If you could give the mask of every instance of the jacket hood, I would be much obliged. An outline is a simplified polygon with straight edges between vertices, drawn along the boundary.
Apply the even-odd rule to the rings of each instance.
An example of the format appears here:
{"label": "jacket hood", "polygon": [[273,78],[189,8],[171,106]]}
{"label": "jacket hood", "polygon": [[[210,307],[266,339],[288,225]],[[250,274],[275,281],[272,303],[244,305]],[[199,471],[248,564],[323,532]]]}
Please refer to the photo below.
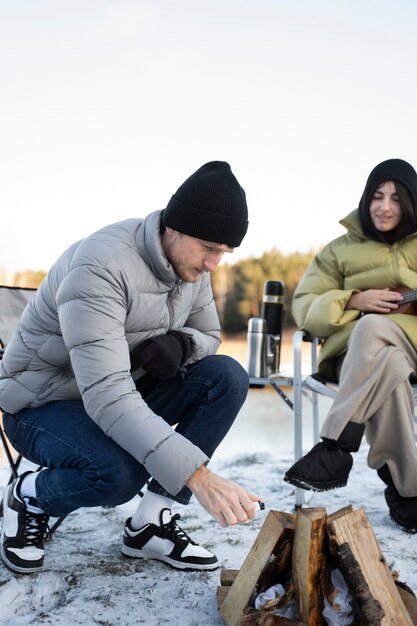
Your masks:
{"label": "jacket hood", "polygon": [[380,239],[373,225],[369,212],[370,203],[374,193],[379,185],[387,181],[399,182],[406,188],[410,196],[414,209],[413,219],[406,230],[405,236],[417,230],[417,174],[413,167],[406,161],[399,159],[389,159],[378,164],[371,172],[367,180],[364,191],[359,203],[359,212],[360,218],[365,235],[372,239]]}

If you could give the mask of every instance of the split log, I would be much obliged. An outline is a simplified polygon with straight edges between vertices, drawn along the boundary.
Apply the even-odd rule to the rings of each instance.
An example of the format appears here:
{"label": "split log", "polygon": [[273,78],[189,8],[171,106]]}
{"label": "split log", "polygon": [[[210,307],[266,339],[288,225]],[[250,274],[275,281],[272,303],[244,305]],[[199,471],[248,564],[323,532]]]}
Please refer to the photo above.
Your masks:
{"label": "split log", "polygon": [[270,510],[255,541],[220,608],[221,614],[228,626],[238,626],[246,608],[249,604],[257,582],[266,566],[278,549],[281,537],[286,528],[293,531],[295,524],[295,516],[291,514],[277,511]]}
{"label": "split log", "polygon": [[330,549],[345,579],[351,590],[354,600],[357,604],[363,626],[386,626],[394,624],[398,626],[412,626],[413,623],[397,589],[371,525],[363,509],[347,511],[343,516],[339,511],[336,515],[328,517],[327,522]]}
{"label": "split log", "polygon": [[291,579],[292,555],[294,532],[292,529],[286,528],[282,532],[279,541],[275,546],[274,551],[263,570],[258,580],[256,587],[256,592],[258,595],[278,583],[282,584],[285,587],[284,581]]}
{"label": "split log", "polygon": [[233,583],[239,571],[238,569],[222,569],[220,573],[220,584],[223,586],[231,586]]}
{"label": "split log", "polygon": [[322,616],[324,602],[320,579],[325,563],[326,512],[325,508],[312,508],[304,509],[297,510],[293,549],[292,566],[293,577],[296,595],[302,620],[311,626],[325,626],[326,622]]}
{"label": "split log", "polygon": [[[343,575],[350,590],[356,613],[354,624],[366,626],[410,626],[417,623],[417,600],[409,587],[398,581],[398,574],[389,570],[370,523],[363,509],[355,511],[349,506],[327,517],[324,509],[298,509],[297,516],[277,511],[270,511],[253,546],[240,570],[222,570],[220,576],[221,584],[218,588],[218,604],[223,618],[229,626],[273,626],[278,623],[284,626],[321,626],[325,623],[321,613],[325,595],[331,603],[334,592],[330,578],[330,571],[337,566]],[[295,622],[272,613],[282,603],[288,601],[296,591],[302,622]],[[285,587],[287,600],[283,597],[270,600],[259,611],[253,607],[256,596],[279,582]]]}
{"label": "split log", "polygon": [[222,569],[220,573],[220,585],[217,586],[217,600],[218,608],[220,608],[224,601],[230,589],[230,587],[233,583],[239,571],[235,569]]}
{"label": "split log", "polygon": [[406,589],[402,587],[397,584],[397,588],[407,610],[411,619],[413,624],[417,624],[417,600],[415,596]]}

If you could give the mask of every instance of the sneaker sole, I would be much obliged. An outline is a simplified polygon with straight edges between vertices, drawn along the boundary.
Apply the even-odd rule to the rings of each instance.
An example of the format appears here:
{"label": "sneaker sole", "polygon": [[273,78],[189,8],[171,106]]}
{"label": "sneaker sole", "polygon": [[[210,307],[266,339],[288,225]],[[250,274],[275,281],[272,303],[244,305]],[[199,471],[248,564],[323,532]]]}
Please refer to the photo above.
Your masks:
{"label": "sneaker sole", "polygon": [[214,570],[219,568],[219,564],[218,562],[210,564],[193,564],[177,561],[172,559],[168,556],[157,553],[131,548],[127,546],[123,546],[121,551],[124,556],[131,558],[139,558],[149,560],[158,560],[166,563],[176,569],[185,570],[207,570]]}
{"label": "sneaker sole", "polygon": [[43,569],[43,565],[39,567],[24,568],[16,565],[9,561],[5,553],[2,544],[0,550],[0,555],[3,562],[6,567],[10,570],[16,573],[25,574],[29,574],[38,572]]}
{"label": "sneaker sole", "polygon": [[294,486],[302,489],[307,490],[318,492],[322,492],[327,491],[338,488],[341,488],[347,485],[347,480],[346,482],[336,481],[332,483],[320,483],[310,482],[304,481],[290,475],[286,474],[283,480],[288,483]]}

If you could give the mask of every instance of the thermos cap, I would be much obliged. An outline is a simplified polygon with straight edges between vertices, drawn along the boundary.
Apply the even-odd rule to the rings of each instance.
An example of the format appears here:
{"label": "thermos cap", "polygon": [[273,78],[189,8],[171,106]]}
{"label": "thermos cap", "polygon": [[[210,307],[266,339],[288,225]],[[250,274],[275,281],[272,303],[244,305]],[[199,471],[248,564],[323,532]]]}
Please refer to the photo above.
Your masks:
{"label": "thermos cap", "polygon": [[266,320],[263,318],[256,318],[254,317],[249,319],[248,324],[248,332],[262,333],[266,333]]}
{"label": "thermos cap", "polygon": [[284,291],[284,283],[281,281],[277,281],[270,280],[266,281],[264,286],[265,294],[272,295],[283,295]]}

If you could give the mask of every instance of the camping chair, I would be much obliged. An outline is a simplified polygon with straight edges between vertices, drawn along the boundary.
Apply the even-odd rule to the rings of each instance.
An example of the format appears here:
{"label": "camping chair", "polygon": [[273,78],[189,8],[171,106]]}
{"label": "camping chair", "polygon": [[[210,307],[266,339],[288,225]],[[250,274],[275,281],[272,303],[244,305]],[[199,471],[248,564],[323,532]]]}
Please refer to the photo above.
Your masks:
{"label": "camping chair", "polygon": [[[32,288],[10,287],[0,285],[0,360],[3,356],[3,353],[16,327],[24,308],[34,295],[37,289]],[[9,485],[13,480],[19,476],[19,470],[22,460],[22,455],[14,453],[7,439],[3,430],[2,424],[0,424],[0,440],[10,468],[10,476],[7,484]],[[47,538],[50,538],[54,532],[63,521],[64,517],[60,517],[50,526]],[[0,515],[4,514],[0,503]]]}
{"label": "camping chair", "polygon": [[[303,413],[303,399],[309,400],[312,405],[313,433],[313,445],[317,443],[320,438],[319,433],[321,420],[320,415],[320,396],[332,400],[338,395],[338,384],[326,380],[317,373],[317,363],[321,340],[301,330],[296,330],[293,337],[294,375],[294,409],[295,431],[294,452],[296,461],[303,456],[303,424],[304,420]],[[310,355],[309,362],[306,367],[308,373],[304,372],[302,350],[304,342],[310,343]],[[296,506],[300,506],[305,502],[306,491],[296,487]],[[415,404],[417,407],[417,379],[412,378],[411,382]],[[414,424],[417,425],[417,415],[415,411],[414,416]],[[415,437],[417,442],[417,433]]]}

